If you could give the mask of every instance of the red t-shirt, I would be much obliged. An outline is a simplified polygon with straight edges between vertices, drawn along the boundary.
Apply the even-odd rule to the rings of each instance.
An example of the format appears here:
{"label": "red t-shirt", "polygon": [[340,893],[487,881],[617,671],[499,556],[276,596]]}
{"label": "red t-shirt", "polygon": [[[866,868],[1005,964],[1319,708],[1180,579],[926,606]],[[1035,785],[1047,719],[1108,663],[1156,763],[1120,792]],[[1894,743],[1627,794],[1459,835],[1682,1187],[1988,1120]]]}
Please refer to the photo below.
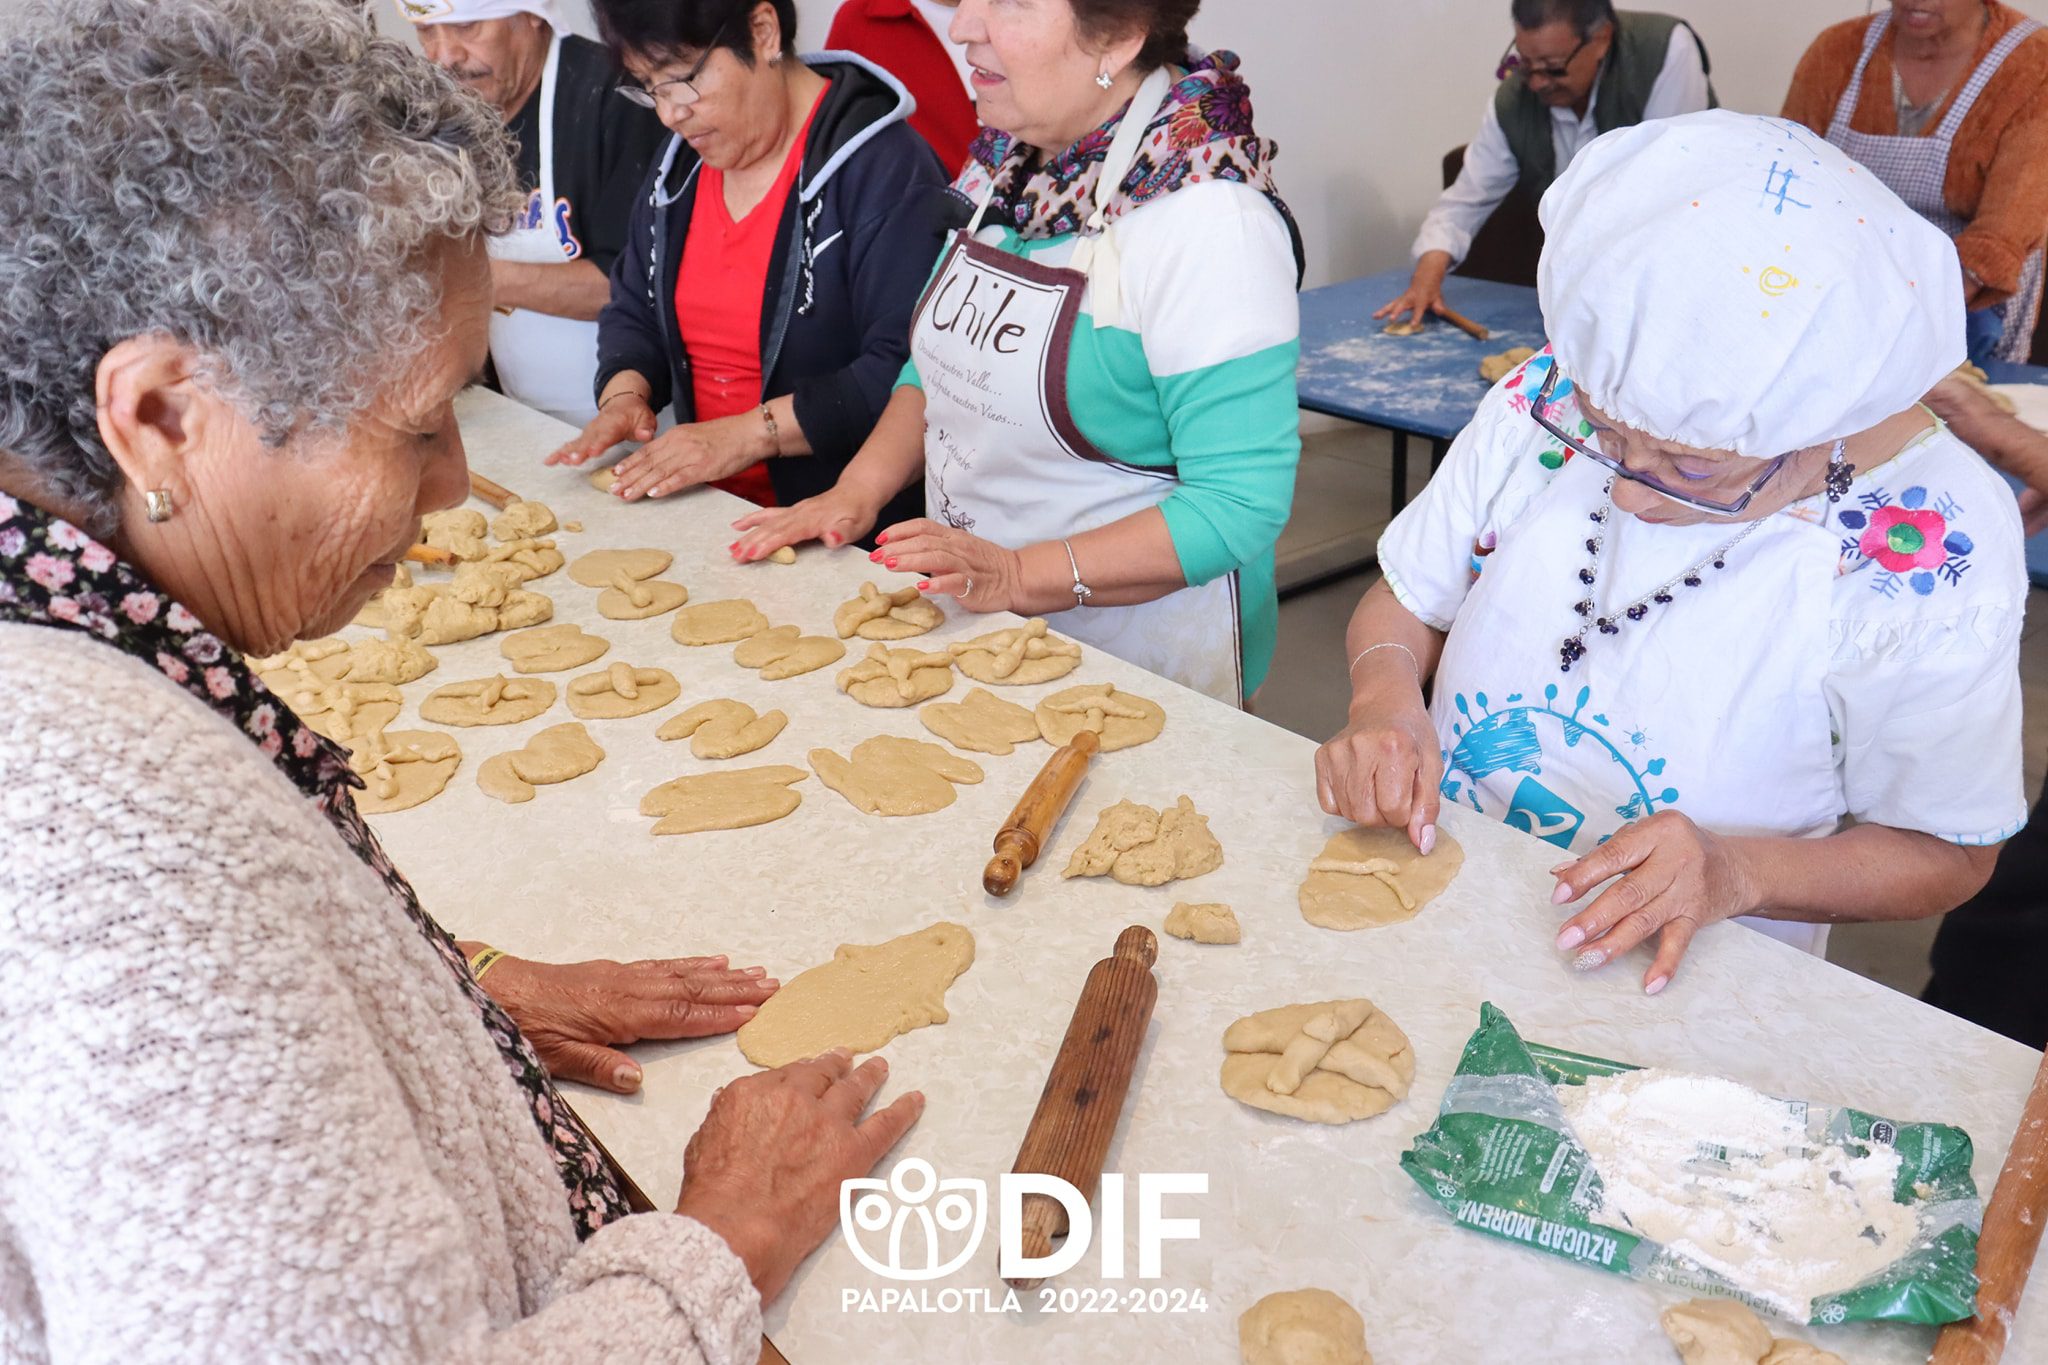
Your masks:
{"label": "red t-shirt", "polygon": [[981,129],[976,108],[949,53],[945,33],[935,30],[908,0],[845,0],[835,13],[826,44],[827,49],[856,52],[884,68],[904,84],[917,103],[908,123],[936,150],[949,178],[964,169],[970,145]]}
{"label": "red t-shirt", "polygon": [[[824,96],[821,91],[767,195],[736,223],[726,207],[723,171],[707,166],[701,171],[676,286],[675,307],[692,375],[696,419],[704,422],[759,410],[763,398],[761,328],[767,277],[788,198],[798,176],[812,120]],[[765,462],[761,462],[713,485],[762,506],[775,506],[776,500]]]}

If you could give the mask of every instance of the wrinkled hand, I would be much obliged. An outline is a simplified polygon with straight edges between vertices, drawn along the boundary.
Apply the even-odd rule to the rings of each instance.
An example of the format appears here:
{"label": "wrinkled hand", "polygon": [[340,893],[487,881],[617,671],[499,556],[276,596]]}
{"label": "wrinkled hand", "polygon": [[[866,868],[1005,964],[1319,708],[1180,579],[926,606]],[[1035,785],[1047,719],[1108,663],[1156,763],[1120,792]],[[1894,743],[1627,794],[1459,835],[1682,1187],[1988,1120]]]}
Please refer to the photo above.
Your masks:
{"label": "wrinkled hand", "polygon": [[860,1117],[888,1075],[887,1063],[877,1056],[856,1068],[843,1048],[815,1058],[735,1080],[714,1095],[709,1112],[686,1148],[684,1177],[676,1213],[695,1218],[719,1234],[745,1263],[764,1305],[779,1294],[804,1258],[839,1224],[839,1189],[844,1180],[864,1176],[889,1152],[924,1112],[924,1095],[909,1092],[865,1120]]}
{"label": "wrinkled hand", "polygon": [[1319,802],[1324,810],[1363,826],[1405,828],[1411,841],[1425,856],[1434,850],[1444,767],[1438,735],[1426,709],[1417,703],[1396,706],[1356,705],[1345,728],[1318,749],[1315,759]]}
{"label": "wrinkled hand", "polygon": [[1752,912],[1759,904],[1748,869],[1732,844],[1677,812],[1666,810],[1627,825],[1589,855],[1552,869],[1559,882],[1552,903],[1563,905],[1613,877],[1621,878],[1564,925],[1556,942],[1560,951],[1579,950],[1573,964],[1584,971],[1596,968],[1656,936],[1658,948],[1644,978],[1646,992],[1654,995],[1667,985],[1694,936],[1708,923]]}
{"label": "wrinkled hand", "polygon": [[734,559],[743,563],[759,560],[781,548],[816,539],[832,549],[858,540],[872,529],[878,512],[860,494],[837,484],[832,489],[784,508],[764,508],[743,516],[731,525],[743,534],[728,549]]}
{"label": "wrinkled hand", "polygon": [[876,537],[877,549],[869,558],[889,570],[925,575],[919,587],[927,593],[950,595],[971,612],[1019,611],[1022,605],[1022,563],[1019,553],[925,517],[892,525]]}
{"label": "wrinkled hand", "polygon": [[627,441],[648,441],[653,439],[658,425],[655,413],[645,400],[636,395],[620,395],[603,405],[578,436],[560,447],[546,457],[543,464],[550,466],[564,465],[579,466],[602,456],[618,445]]}
{"label": "wrinkled hand", "polygon": [[731,969],[724,956],[619,962],[600,960],[569,964],[540,963],[507,956],[484,976],[483,986],[511,1016],[554,1078],[581,1082],[620,1094],[638,1091],[642,1079],[640,1067],[616,1047],[642,1041],[706,1037],[736,1031],[779,986],[761,968]]}
{"label": "wrinkled hand", "polygon": [[1407,289],[1395,299],[1379,308],[1372,316],[1377,320],[1390,319],[1419,323],[1429,314],[1441,315],[1446,306],[1442,286],[1450,265],[1448,253],[1429,252],[1419,261]]}
{"label": "wrinkled hand", "polygon": [[750,413],[737,417],[673,427],[616,464],[614,493],[627,501],[667,496],[689,488],[734,476],[765,457],[765,430],[756,414]]}
{"label": "wrinkled hand", "polygon": [[2018,496],[2019,507],[2023,520],[2025,534],[2030,537],[2048,529],[2048,490],[2031,488],[2022,489]]}

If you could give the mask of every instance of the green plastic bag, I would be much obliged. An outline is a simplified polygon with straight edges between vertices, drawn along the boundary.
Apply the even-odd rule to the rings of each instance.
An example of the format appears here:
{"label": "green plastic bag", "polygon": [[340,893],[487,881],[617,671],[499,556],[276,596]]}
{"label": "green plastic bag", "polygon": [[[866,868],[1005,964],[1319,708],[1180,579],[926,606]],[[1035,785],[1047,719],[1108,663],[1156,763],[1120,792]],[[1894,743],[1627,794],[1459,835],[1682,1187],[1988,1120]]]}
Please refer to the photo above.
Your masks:
{"label": "green plastic bag", "polygon": [[[1573,1136],[1553,1088],[1639,1068],[1525,1042],[1505,1015],[1489,1003],[1482,1006],[1480,1026],[1468,1042],[1434,1124],[1401,1156],[1402,1166],[1427,1194],[1464,1226],[1614,1274],[1660,1282],[1691,1292],[1735,1298],[1766,1315],[1778,1311],[1719,1275],[1649,1240],[1597,1221],[1599,1172],[1584,1180],[1590,1158]],[[1939,1325],[1974,1314],[1976,1246],[1982,1208],[1970,1173],[1973,1144],[1965,1131],[1947,1125],[1898,1123],[1854,1110],[1802,1105],[1811,1137],[1861,1151],[1888,1143],[1902,1159],[1895,1197],[1916,1212],[1919,1226],[1910,1251],[1875,1276],[1845,1291],[1813,1300],[1811,1322],[1887,1320]],[[1583,1188],[1593,1209],[1574,1202],[1574,1192]]]}

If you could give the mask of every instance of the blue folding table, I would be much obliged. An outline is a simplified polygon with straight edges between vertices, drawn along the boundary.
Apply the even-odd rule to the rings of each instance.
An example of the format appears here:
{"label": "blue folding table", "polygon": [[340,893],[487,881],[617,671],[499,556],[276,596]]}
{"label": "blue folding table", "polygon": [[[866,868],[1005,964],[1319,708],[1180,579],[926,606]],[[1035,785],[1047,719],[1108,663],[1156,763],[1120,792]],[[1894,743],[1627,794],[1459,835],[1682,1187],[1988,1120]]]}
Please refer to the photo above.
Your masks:
{"label": "blue folding table", "polygon": [[[1986,369],[1990,382],[1998,384],[2019,383],[2048,384],[2048,368],[2003,362],[1992,362]],[[2048,530],[2029,538],[2026,544],[2026,559],[2030,579],[2038,586],[2048,587]],[[2018,490],[2022,485],[2008,475],[2006,480]]]}

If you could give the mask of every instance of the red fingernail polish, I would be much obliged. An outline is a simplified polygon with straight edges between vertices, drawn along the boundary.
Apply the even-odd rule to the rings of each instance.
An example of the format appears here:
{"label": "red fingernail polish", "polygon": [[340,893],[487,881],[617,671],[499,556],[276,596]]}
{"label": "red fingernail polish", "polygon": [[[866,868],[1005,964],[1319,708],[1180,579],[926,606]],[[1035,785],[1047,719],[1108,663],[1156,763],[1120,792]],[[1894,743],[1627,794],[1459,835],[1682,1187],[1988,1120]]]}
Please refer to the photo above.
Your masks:
{"label": "red fingernail polish", "polygon": [[869,558],[871,562],[880,562],[882,557],[881,552],[878,550],[870,553]]}
{"label": "red fingernail polish", "polygon": [[921,582],[916,585],[920,592],[929,592],[931,589],[931,584],[928,582]]}
{"label": "red fingernail polish", "polygon": [[885,560],[885,567],[893,570],[898,567],[898,562],[896,558],[892,557]]}
{"label": "red fingernail polish", "polygon": [[889,538],[886,533],[878,534],[876,544],[883,545],[887,543]]}

